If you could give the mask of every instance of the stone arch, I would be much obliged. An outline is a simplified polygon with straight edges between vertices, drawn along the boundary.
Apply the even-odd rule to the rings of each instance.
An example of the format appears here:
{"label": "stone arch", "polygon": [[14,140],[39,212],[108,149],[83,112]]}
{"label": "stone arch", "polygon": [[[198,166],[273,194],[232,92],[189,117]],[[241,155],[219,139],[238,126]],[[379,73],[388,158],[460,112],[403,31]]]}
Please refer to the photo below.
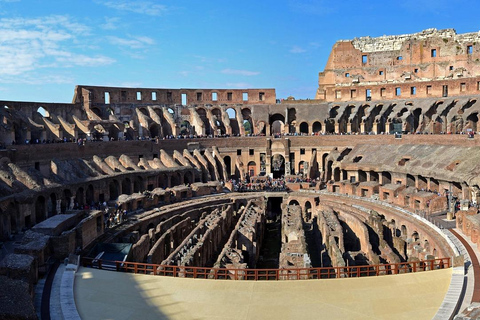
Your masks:
{"label": "stone arch", "polygon": [[171,186],[173,187],[177,186],[181,184],[183,180],[180,172],[174,172],[171,177]]}
{"label": "stone arch", "polygon": [[224,164],[225,162],[225,167],[228,177],[229,180],[232,174],[231,167],[231,158],[230,156],[226,156],[223,158]]}
{"label": "stone arch", "polygon": [[478,123],[479,119],[478,116],[478,112],[473,112],[475,113],[471,113],[466,119],[467,122],[466,129],[472,129],[472,131],[477,132],[478,130]]}
{"label": "stone arch", "polygon": [[409,187],[415,187],[415,182],[416,180],[414,176],[410,174],[407,174],[406,177],[406,186]]}
{"label": "stone arch", "polygon": [[132,185],[131,182],[130,178],[125,178],[122,182],[122,186],[121,191],[122,189],[122,194],[125,194],[130,195],[132,193],[131,188]]}
{"label": "stone arch", "polygon": [[110,197],[109,200],[113,200],[112,201],[117,199],[119,195],[119,184],[117,180],[112,180],[109,184],[109,193]]}
{"label": "stone arch", "polygon": [[50,217],[60,212],[57,212],[57,197],[55,193],[51,193],[48,199],[47,204],[47,213],[49,217]]}
{"label": "stone arch", "polygon": [[192,173],[190,171],[186,171],[188,172],[185,172],[184,177],[184,184],[189,184],[189,185],[194,182],[193,179]]}
{"label": "stone arch", "polygon": [[341,179],[340,171],[341,173],[341,171],[339,167],[335,167],[333,171],[333,177],[334,181],[340,181]]}
{"label": "stone arch", "polygon": [[284,115],[277,113],[272,115],[271,115],[269,119],[270,126],[270,130],[271,134],[283,134],[284,132],[285,119]]}
{"label": "stone arch", "polygon": [[[37,224],[45,220],[46,218],[46,207],[45,198],[42,196],[38,196],[35,203],[35,223]],[[28,227],[30,226],[25,226]]]}
{"label": "stone arch", "polygon": [[207,111],[205,108],[201,107],[198,107],[197,106],[196,111],[198,114],[204,125],[205,131],[206,135],[213,134],[211,124],[210,126],[210,122],[208,119],[207,115]]}
{"label": "stone arch", "polygon": [[293,199],[289,201],[288,205],[291,206],[295,205],[296,206],[300,206],[299,202],[295,199]]}
{"label": "stone arch", "polygon": [[95,203],[95,198],[94,189],[92,184],[89,184],[87,188],[86,195],[86,203],[89,207],[90,206]]}
{"label": "stone arch", "polygon": [[257,174],[257,169],[255,161],[249,161],[247,165],[247,170],[248,174],[250,177],[258,175]]}
{"label": "stone arch", "polygon": [[142,192],[144,189],[144,182],[142,177],[141,176],[137,176],[134,181],[134,188],[133,192],[136,193]]}
{"label": "stone arch", "polygon": [[150,136],[152,138],[156,138],[161,136],[161,130],[160,126],[156,123],[152,123],[149,128]]}
{"label": "stone arch", "polygon": [[85,196],[83,187],[79,187],[76,192],[75,201],[78,205],[83,206],[85,203]]}
{"label": "stone arch", "polygon": [[163,173],[160,173],[158,177],[158,187],[165,189],[169,187],[168,182],[168,178],[167,174]]}
{"label": "stone arch", "polygon": [[192,131],[192,127],[189,121],[185,120],[180,124],[180,134],[183,135],[189,135],[193,133]]}
{"label": "stone arch", "polygon": [[391,173],[387,172],[388,171],[384,171],[381,173],[382,179],[382,183],[383,185],[387,184],[391,184],[392,180],[392,178]]}
{"label": "stone arch", "polygon": [[61,204],[61,213],[64,213],[69,209],[71,201],[72,194],[71,190],[67,189],[64,189]]}
{"label": "stone arch", "polygon": [[279,154],[276,154],[272,156],[271,161],[272,165],[271,166],[271,173],[273,174],[273,178],[279,178],[285,175],[285,159],[283,155]]}
{"label": "stone arch", "polygon": [[315,121],[312,126],[312,131],[313,133],[317,133],[321,132],[322,128],[322,125],[320,121]]}
{"label": "stone arch", "polygon": [[300,122],[299,130],[301,134],[308,134],[309,132],[309,126],[307,122],[302,122],[301,124]]}
{"label": "stone arch", "polygon": [[100,109],[96,107],[92,107],[91,109],[90,107],[90,112],[91,110],[94,114],[103,119],[101,110]]}

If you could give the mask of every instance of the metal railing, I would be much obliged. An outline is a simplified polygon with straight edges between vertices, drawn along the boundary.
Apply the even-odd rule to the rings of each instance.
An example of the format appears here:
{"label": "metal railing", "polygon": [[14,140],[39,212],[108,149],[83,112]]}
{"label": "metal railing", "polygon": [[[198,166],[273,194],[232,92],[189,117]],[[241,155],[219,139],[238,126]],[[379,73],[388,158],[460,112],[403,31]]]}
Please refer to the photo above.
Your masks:
{"label": "metal railing", "polygon": [[108,261],[89,258],[82,258],[82,266],[138,274],[146,274],[175,277],[205,279],[242,280],[296,280],[319,279],[348,278],[389,275],[411,273],[448,268],[452,266],[451,258],[441,258],[429,260],[416,261],[388,264],[337,267],[305,268],[273,269],[235,269],[179,266],[117,261]]}

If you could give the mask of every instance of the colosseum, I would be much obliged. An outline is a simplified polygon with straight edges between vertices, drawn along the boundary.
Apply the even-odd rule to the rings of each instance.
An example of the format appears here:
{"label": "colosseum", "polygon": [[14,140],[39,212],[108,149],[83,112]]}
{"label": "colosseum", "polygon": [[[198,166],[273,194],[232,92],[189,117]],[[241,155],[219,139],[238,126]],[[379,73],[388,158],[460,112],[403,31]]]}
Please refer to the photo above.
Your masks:
{"label": "colosseum", "polygon": [[454,29],[430,29],[413,34],[340,40],[334,45],[324,70],[319,75],[315,100],[278,99],[275,89],[183,89],[76,86],[71,103],[0,101],[0,260],[0,319],[287,319],[310,318],[341,319],[480,319],[479,231],[480,173],[480,144],[477,131],[480,108],[480,32],[457,34]]}

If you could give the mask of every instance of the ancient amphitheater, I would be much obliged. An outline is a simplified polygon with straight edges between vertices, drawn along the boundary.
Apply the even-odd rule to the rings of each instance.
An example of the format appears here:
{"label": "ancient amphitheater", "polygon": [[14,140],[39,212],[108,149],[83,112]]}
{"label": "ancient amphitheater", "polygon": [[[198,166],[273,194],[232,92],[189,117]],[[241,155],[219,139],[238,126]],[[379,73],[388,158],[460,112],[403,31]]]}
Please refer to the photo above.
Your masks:
{"label": "ancient amphitheater", "polygon": [[457,34],[454,30],[429,29],[415,34],[344,40],[335,43],[324,71],[320,72],[317,94],[312,100],[278,99],[274,89],[168,89],[77,86],[71,103],[0,101],[0,145],[0,319],[238,319],[476,319],[480,317],[480,270],[478,262],[480,181],[480,139],[477,134],[480,105],[480,33]]}

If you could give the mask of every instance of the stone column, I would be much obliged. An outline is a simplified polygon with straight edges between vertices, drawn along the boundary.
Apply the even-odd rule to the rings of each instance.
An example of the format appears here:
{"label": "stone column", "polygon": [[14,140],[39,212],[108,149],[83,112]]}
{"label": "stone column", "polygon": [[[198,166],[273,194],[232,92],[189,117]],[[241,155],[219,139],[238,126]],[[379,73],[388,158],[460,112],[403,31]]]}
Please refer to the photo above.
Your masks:
{"label": "stone column", "polygon": [[57,214],[61,213],[61,200],[56,200],[56,210]]}
{"label": "stone column", "polygon": [[70,203],[68,209],[69,210],[73,210],[75,198],[75,196],[71,196],[70,199]]}

